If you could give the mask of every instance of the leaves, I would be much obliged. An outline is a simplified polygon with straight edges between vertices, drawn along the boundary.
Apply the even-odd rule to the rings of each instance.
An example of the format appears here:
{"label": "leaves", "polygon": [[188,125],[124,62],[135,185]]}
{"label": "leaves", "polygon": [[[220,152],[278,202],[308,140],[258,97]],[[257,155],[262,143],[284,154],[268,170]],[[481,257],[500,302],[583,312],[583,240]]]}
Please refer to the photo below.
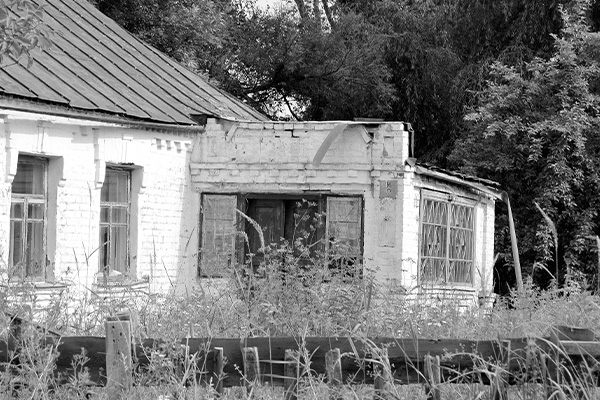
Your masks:
{"label": "leaves", "polygon": [[49,32],[43,23],[44,9],[44,5],[38,5],[30,0],[0,0],[0,65],[4,65],[7,57],[17,62],[24,58],[28,68],[33,64],[34,60],[32,54],[34,50],[39,49],[44,50],[49,49],[52,45]]}
{"label": "leaves", "polygon": [[600,185],[597,133],[600,127],[599,113],[600,103],[599,93],[594,90],[593,81],[599,72],[594,53],[587,52],[597,40],[595,35],[589,34],[583,12],[586,4],[579,0],[576,7],[568,12],[562,8],[563,28],[561,34],[554,37],[556,51],[548,58],[534,58],[519,70],[496,61],[491,68],[491,78],[486,88],[479,92],[479,106],[468,114],[469,130],[459,141],[452,155],[453,160],[462,163],[464,168],[500,182],[509,192],[514,205],[519,232],[520,251],[527,256],[530,265],[534,263],[546,265],[553,260],[553,240],[533,206],[547,210],[545,217],[554,221],[558,232],[559,262],[564,273],[569,267],[588,272],[587,260],[591,258],[591,248],[580,239],[598,232],[600,204],[596,200]]}

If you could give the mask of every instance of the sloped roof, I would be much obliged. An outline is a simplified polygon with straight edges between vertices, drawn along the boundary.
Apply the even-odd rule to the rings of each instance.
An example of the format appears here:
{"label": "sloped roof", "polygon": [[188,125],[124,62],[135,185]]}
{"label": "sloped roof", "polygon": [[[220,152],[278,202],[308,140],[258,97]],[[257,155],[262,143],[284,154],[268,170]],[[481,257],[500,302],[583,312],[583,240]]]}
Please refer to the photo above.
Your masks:
{"label": "sloped roof", "polygon": [[37,109],[43,104],[54,110],[58,106],[74,111],[94,114],[98,113],[151,122],[182,125],[196,124],[190,116],[197,114],[239,120],[267,120],[266,117],[232,96],[218,89],[155,49],[136,38],[84,0],[46,0],[44,22],[54,34],[50,37],[55,45],[47,51],[34,51],[35,63],[28,69],[19,63],[0,68],[0,85],[1,105],[5,106],[13,100],[23,108],[23,101],[34,101]]}

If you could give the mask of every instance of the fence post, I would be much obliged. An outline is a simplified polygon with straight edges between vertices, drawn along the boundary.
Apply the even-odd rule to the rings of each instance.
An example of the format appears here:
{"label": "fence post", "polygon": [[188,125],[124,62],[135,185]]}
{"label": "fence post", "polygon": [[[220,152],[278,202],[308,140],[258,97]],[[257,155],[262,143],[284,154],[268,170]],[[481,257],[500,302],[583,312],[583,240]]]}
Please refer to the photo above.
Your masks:
{"label": "fence post", "polygon": [[425,371],[425,377],[427,381],[425,385],[426,393],[428,400],[441,400],[441,394],[439,386],[441,384],[440,361],[439,355],[434,357],[429,354],[425,356],[424,362]]}
{"label": "fence post", "polygon": [[325,363],[328,386],[330,391],[330,398],[335,399],[339,398],[338,393],[342,384],[341,356],[339,348],[335,348],[330,350],[326,352],[325,357]]}
{"label": "fence post", "polygon": [[223,370],[224,366],[223,353],[224,351],[222,347],[214,347],[212,351],[213,358],[208,360],[210,361],[207,363],[208,381],[213,380],[212,384],[214,389],[217,394],[221,395],[223,392]]}
{"label": "fence post", "polygon": [[374,379],[375,399],[385,400],[392,397],[391,390],[393,386],[393,379],[390,362],[389,361],[387,348],[383,348],[377,350],[378,356],[373,362],[373,370],[375,375]]}
{"label": "fence post", "polygon": [[106,356],[107,391],[109,400],[114,400],[121,399],[123,392],[131,387],[132,381],[132,348],[131,325],[129,316],[124,315],[116,317],[108,317],[105,324],[106,334],[105,342]]}
{"label": "fence post", "polygon": [[284,359],[285,362],[284,367],[284,386],[285,400],[297,400],[299,380],[299,359],[296,351],[290,349],[286,349]]}
{"label": "fence post", "polygon": [[507,400],[508,398],[507,394],[508,376],[508,372],[510,368],[510,364],[511,340],[502,340],[500,343],[500,357],[499,364],[495,367],[491,390],[491,397],[495,400]]}
{"label": "fence post", "polygon": [[258,351],[257,347],[243,347],[242,352],[245,378],[244,382],[244,386],[246,386],[248,391],[259,381],[260,377],[260,369]]}

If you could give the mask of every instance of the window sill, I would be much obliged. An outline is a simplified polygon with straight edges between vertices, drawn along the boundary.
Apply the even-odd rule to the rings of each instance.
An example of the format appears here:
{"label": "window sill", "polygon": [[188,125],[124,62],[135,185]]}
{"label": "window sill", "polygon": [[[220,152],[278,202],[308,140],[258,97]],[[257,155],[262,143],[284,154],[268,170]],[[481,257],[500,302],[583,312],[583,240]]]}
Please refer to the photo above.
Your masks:
{"label": "window sill", "polygon": [[422,283],[418,286],[422,292],[435,291],[459,291],[473,293],[477,291],[477,288],[473,284],[459,283],[435,283],[437,284],[429,283]]}

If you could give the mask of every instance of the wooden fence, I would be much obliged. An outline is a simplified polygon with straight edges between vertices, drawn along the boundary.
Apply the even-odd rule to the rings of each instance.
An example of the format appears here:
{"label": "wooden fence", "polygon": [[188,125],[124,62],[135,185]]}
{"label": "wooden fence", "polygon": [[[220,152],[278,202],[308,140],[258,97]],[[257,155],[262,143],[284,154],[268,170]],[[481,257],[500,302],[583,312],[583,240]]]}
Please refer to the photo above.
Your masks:
{"label": "wooden fence", "polygon": [[[132,384],[134,374],[141,376],[150,373],[152,366],[169,361],[184,382],[212,385],[219,394],[224,387],[241,386],[249,387],[259,382],[284,387],[286,399],[295,399],[302,380],[309,376],[323,376],[328,384],[333,387],[343,384],[374,384],[376,398],[386,399],[393,385],[423,384],[431,399],[440,399],[439,384],[444,383],[480,383],[489,385],[496,399],[505,399],[507,386],[521,382],[546,380],[560,382],[562,368],[568,368],[569,379],[593,370],[595,359],[600,357],[600,342],[594,341],[594,333],[586,328],[554,327],[549,338],[523,338],[502,340],[406,339],[387,337],[358,338],[344,337],[315,337],[297,338],[291,337],[224,339],[213,338],[207,339],[193,338],[181,340],[177,346],[152,339],[137,342],[132,338],[130,321],[126,318],[110,318],[106,323],[106,337],[70,337],[46,336],[46,344],[56,346],[59,353],[55,373],[64,380],[74,373],[72,359],[85,349],[90,385],[107,385],[111,399],[118,398],[121,390]],[[17,325],[8,340],[0,343],[0,361],[3,365],[18,364],[19,330]],[[577,368],[580,363],[588,363],[591,368]],[[596,377],[582,377],[588,380]]]}

